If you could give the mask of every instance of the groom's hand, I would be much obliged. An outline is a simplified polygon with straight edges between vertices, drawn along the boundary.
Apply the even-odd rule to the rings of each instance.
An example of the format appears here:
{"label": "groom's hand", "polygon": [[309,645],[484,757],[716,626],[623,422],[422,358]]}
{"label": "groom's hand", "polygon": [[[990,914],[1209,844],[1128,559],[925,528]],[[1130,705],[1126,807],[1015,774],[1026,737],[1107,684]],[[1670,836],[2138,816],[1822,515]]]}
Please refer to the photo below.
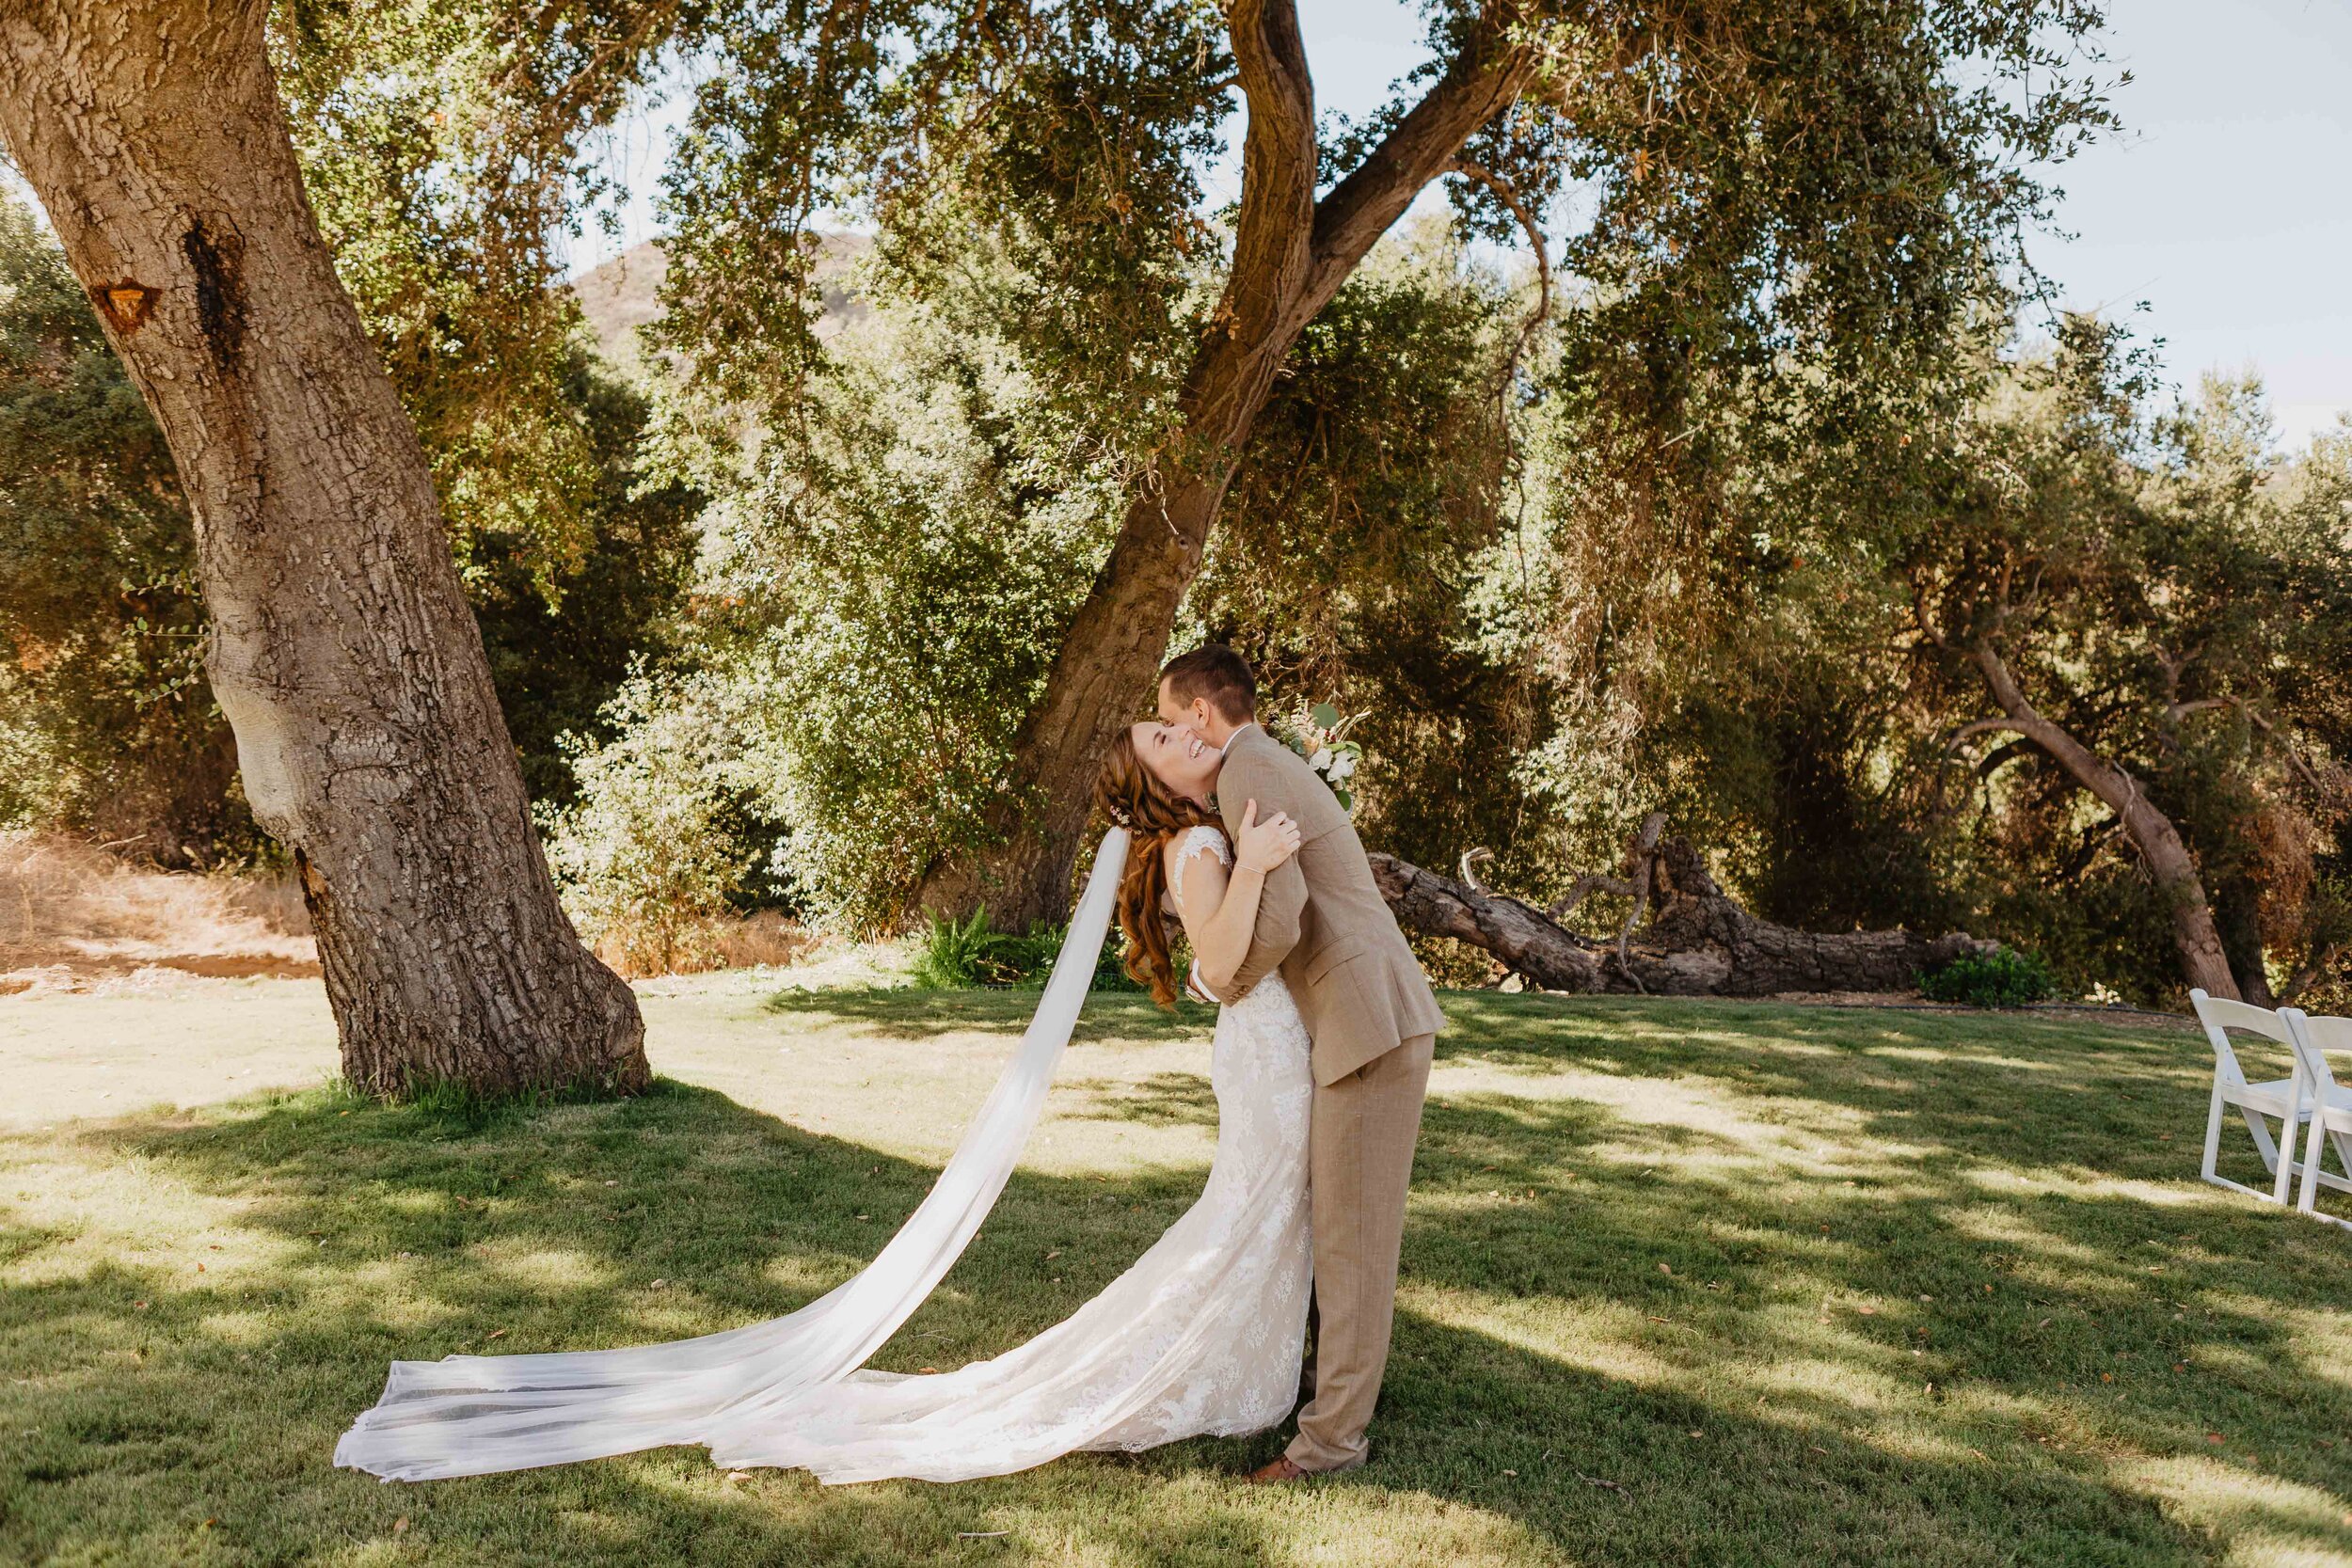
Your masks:
{"label": "groom's hand", "polygon": [[1256,820],[1257,803],[1253,798],[1247,802],[1235,837],[1236,866],[1266,876],[1296,853],[1300,841],[1298,826],[1285,814],[1277,811],[1262,822]]}

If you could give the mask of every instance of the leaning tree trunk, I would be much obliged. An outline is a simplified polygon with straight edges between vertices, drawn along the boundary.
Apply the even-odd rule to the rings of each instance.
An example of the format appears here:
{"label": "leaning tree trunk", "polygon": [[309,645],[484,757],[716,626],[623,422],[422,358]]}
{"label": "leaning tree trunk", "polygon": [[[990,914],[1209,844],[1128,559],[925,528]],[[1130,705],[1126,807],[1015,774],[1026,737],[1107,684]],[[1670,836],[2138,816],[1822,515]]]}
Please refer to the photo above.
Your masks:
{"label": "leaning tree trunk", "polygon": [[1319,202],[1313,196],[1320,167],[1311,83],[1293,0],[1233,0],[1228,25],[1248,116],[1233,259],[1225,290],[1179,396],[1180,431],[1146,492],[1129,507],[1113,548],[1050,666],[1044,691],[1015,735],[1011,783],[988,822],[998,845],[984,854],[933,865],[916,895],[917,905],[959,914],[984,904],[1004,928],[1064,917],[1095,768],[1116,730],[1146,712],[1177,611],[1201,564],[1209,535],[1241,454],[1291,345],[1424,185],[1449,171],[1465,139],[1516,99],[1536,62],[1513,31],[1512,7],[1481,13],[1450,69],[1360,166]]}
{"label": "leaning tree trunk", "polygon": [[556,901],[476,627],[453,569],[426,459],[333,268],[306,198],[263,42],[267,0],[0,0],[0,137],[38,195],[172,451],[194,515],[199,571],[212,627],[207,674],[236,737],[244,785],[256,818],[291,849],[308,902],[349,1079],[382,1093],[449,1079],[489,1091],[582,1084],[632,1092],[648,1082],[641,1019],[630,990],[581,947]]}
{"label": "leaning tree trunk", "polygon": [[2206,896],[2199,866],[2174,825],[2127,771],[2098,755],[2063,727],[2041,715],[2025,694],[1992,641],[1980,639],[1968,649],[2002,715],[1963,725],[1954,739],[1979,733],[2014,732],[2045,752],[2077,782],[2114,812],[2166,903],[2185,979],[2215,997],[2239,1001],[2240,992]]}

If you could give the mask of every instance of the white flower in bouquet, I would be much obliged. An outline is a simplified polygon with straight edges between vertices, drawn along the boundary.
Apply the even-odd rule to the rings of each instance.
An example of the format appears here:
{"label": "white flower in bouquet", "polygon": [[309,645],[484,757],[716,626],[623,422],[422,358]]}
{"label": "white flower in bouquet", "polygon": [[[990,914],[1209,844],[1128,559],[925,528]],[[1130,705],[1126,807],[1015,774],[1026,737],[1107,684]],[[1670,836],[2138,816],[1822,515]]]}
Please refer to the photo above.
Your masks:
{"label": "white flower in bouquet", "polygon": [[1361,759],[1361,745],[1346,737],[1361,715],[1343,717],[1333,705],[1322,702],[1302,712],[1272,720],[1268,731],[1308,763],[1311,769],[1326,780],[1342,808],[1352,813],[1355,798],[1345,783],[1356,774]]}

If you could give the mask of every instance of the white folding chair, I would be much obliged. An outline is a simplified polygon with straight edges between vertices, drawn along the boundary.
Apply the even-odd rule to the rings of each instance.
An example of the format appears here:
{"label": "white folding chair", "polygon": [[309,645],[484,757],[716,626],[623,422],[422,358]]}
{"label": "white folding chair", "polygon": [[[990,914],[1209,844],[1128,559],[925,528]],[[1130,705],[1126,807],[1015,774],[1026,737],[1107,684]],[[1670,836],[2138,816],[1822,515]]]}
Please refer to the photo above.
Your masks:
{"label": "white folding chair", "polygon": [[[2281,1010],[2291,1024],[2292,1042],[2307,1089],[2311,1129],[2303,1161],[2303,1176],[2297,1206],[2304,1213],[2352,1229],[2352,1222],[2319,1212],[2315,1206],[2317,1186],[2323,1183],[2335,1190],[2352,1192],[2352,1085],[2337,1085],[2328,1060],[2329,1051],[2352,1053],[2352,1018],[2312,1017],[2292,1008]],[[2324,1172],[2323,1132],[2333,1145],[2343,1177]]]}
{"label": "white folding chair", "polygon": [[[2204,1181],[2282,1205],[2288,1204],[2298,1125],[2307,1113],[2304,1071],[2295,1028],[2278,1013],[2233,1001],[2215,999],[2199,988],[2189,995],[2217,1059],[2201,1171]],[[2217,1164],[2225,1106],[2234,1106],[2244,1118],[2262,1160],[2275,1177],[2274,1191],[2266,1194],[2218,1175]],[[2246,1078],[2227,1033],[2235,1028],[2288,1047],[2293,1067],[2287,1079],[2252,1083]],[[2265,1125],[2264,1117],[2279,1117],[2282,1129],[2277,1145]]]}

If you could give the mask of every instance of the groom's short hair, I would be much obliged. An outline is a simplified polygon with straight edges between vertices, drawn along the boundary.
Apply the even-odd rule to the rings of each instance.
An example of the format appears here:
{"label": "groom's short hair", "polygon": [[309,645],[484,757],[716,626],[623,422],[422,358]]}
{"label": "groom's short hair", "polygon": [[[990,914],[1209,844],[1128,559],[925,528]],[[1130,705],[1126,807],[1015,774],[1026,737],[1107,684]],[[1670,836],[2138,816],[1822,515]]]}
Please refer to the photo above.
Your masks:
{"label": "groom's short hair", "polygon": [[1247,661],[1229,645],[1208,644],[1172,659],[1163,668],[1160,678],[1179,704],[1187,705],[1202,698],[1228,722],[1240,724],[1254,717],[1257,683]]}

